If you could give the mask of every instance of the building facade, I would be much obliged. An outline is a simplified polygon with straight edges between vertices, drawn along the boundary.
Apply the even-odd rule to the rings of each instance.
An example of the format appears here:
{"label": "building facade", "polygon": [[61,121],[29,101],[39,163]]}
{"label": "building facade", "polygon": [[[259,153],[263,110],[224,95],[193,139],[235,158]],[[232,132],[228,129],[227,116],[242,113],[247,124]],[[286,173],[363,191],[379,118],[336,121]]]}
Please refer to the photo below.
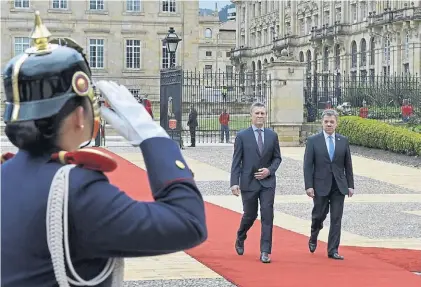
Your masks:
{"label": "building facade", "polygon": [[[22,52],[32,44],[29,37],[34,21],[34,12],[38,10],[45,24],[54,37],[69,37],[73,39],[84,48],[92,69],[94,80],[107,79],[116,81],[125,85],[135,94],[148,94],[151,100],[159,100],[159,77],[160,69],[170,68],[170,58],[166,46],[165,39],[169,28],[173,27],[178,35],[182,40],[179,44],[176,55],[175,65],[181,65],[185,70],[205,69],[206,63],[209,57],[203,49],[204,43],[209,39],[215,41],[219,26],[219,22],[213,18],[210,22],[199,15],[199,1],[163,0],[156,1],[134,0],[111,1],[102,0],[15,0],[13,1],[1,1],[1,31],[2,35],[1,48],[1,63],[2,69],[10,58]],[[221,40],[215,45],[210,45],[205,49],[213,55],[220,55],[224,60],[218,65],[225,70],[226,56],[223,52],[235,47],[235,38],[228,41]],[[212,64],[212,69],[217,68]],[[3,83],[0,90],[3,91]],[[235,35],[235,31],[230,32]]]}
{"label": "building facade", "polygon": [[235,20],[236,18],[236,9],[235,7],[233,8],[228,8],[227,13],[227,19],[230,20]]}
{"label": "building facade", "polygon": [[207,16],[201,16],[199,19],[200,32],[199,39],[199,59],[198,70],[207,73],[213,72],[224,73],[233,73],[233,68],[230,57],[230,53],[236,44],[236,28],[235,21],[228,21],[220,24],[218,13],[213,14],[215,15]]}
{"label": "building facade", "polygon": [[[267,1],[241,1],[233,0],[237,10],[237,38],[236,47],[232,52],[232,61],[239,71],[250,71],[259,75],[264,69],[265,64],[276,59],[285,48],[289,56],[307,64],[307,73],[332,73],[338,75],[348,74],[353,78],[369,79],[377,75],[410,74],[421,74],[421,1]],[[258,85],[259,80],[253,79],[253,85]]]}

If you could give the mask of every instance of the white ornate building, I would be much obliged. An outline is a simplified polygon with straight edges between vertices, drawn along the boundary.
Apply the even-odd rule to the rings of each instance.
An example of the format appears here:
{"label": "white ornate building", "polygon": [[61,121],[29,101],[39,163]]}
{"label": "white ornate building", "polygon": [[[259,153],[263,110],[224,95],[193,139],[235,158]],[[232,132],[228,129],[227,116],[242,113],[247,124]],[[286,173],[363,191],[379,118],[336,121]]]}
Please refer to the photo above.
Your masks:
{"label": "white ornate building", "polygon": [[289,55],[302,62],[306,62],[308,73],[348,74],[353,78],[364,79],[369,76],[399,73],[421,74],[421,0],[407,1],[266,1],[262,0],[254,1],[243,1],[231,0],[236,5],[237,37],[236,47],[231,54],[231,58],[238,71],[248,71],[259,76],[259,71],[264,70],[265,63],[276,60],[282,50],[286,49]]}

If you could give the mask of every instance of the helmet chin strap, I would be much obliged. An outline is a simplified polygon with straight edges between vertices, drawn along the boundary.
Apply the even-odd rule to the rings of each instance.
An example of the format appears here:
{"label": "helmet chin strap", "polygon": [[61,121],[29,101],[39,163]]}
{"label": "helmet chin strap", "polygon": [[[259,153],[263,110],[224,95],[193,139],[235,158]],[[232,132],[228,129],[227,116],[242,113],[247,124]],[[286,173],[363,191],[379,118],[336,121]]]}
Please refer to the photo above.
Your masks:
{"label": "helmet chin strap", "polygon": [[90,144],[92,141],[92,139],[89,140],[84,142],[79,146],[79,149],[85,148],[86,146],[90,145]]}
{"label": "helmet chin strap", "polygon": [[97,116],[96,118],[94,112],[93,113],[93,122],[91,132],[91,137],[89,140],[82,143],[81,144],[79,147],[80,149],[83,148],[84,148],[89,145],[90,145],[93,139],[94,141],[99,131],[100,120]]}

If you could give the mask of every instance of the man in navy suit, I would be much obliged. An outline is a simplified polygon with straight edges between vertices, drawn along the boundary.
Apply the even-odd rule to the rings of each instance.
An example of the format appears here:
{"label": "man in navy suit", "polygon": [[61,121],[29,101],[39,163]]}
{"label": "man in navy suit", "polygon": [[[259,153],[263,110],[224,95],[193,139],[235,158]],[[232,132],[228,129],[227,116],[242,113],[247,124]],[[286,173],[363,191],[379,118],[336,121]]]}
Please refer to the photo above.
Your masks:
{"label": "man in navy suit", "polygon": [[251,116],[252,126],[238,133],[235,141],[231,172],[231,178],[230,183],[232,192],[236,197],[241,194],[244,213],[237,234],[237,239],[235,243],[235,248],[238,255],[244,254],[244,242],[247,237],[247,232],[252,226],[258,214],[258,204],[260,200],[261,222],[261,240],[260,247],[261,253],[260,260],[264,263],[270,263],[270,257],[272,246],[272,235],[274,212],[273,208],[274,202],[276,183],[276,172],[282,160],[280,152],[279,142],[277,133],[270,129],[264,128],[264,124],[267,116],[265,104],[260,103],[254,103],[251,108]]}
{"label": "man in navy suit", "polygon": [[328,241],[328,257],[337,260],[344,260],[343,256],[339,255],[338,251],[341,233],[341,223],[343,211],[345,195],[352,196],[354,192],[354,185],[353,170],[349,142],[347,138],[334,132],[337,126],[338,115],[335,110],[325,110],[322,115],[322,120],[323,132],[312,136],[308,138],[304,158],[304,173],[305,187],[307,195],[313,199],[314,205],[312,213],[311,235],[309,241],[309,249],[311,253],[314,253],[317,247],[317,238],[330,207],[330,227]]}

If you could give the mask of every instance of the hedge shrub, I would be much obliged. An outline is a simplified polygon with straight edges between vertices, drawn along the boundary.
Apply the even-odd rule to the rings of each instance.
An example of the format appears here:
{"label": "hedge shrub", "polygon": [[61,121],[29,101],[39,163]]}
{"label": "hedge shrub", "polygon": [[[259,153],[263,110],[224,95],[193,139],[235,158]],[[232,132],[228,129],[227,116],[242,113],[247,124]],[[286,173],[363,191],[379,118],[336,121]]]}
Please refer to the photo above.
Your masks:
{"label": "hedge shrub", "polygon": [[337,129],[337,132],[348,137],[351,144],[380,149],[387,150],[408,155],[416,155],[421,156],[421,134],[409,130],[402,127],[394,126],[388,124],[377,120],[365,119],[355,116],[341,116]]}

